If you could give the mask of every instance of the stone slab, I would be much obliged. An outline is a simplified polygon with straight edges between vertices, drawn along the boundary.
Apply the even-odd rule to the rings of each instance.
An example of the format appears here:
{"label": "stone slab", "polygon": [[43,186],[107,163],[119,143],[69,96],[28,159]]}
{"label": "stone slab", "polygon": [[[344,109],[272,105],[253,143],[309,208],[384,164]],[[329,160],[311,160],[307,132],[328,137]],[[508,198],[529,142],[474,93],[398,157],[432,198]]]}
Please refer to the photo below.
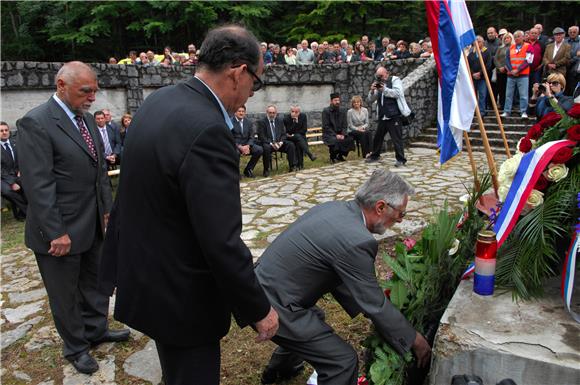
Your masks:
{"label": "stone slab", "polygon": [[450,384],[452,376],[456,374],[472,374],[480,376],[485,384],[495,384],[505,378],[510,378],[520,385],[576,385],[580,383],[580,326],[568,314],[559,295],[559,278],[547,282],[546,296],[538,301],[514,302],[510,293],[496,294],[492,296],[480,296],[472,292],[473,280],[462,281],[441,320],[434,344],[434,359],[430,375],[430,385]]}
{"label": "stone slab", "polygon": [[160,383],[162,374],[157,351],[156,348],[155,343],[152,339],[146,345],[143,350],[136,352],[127,358],[127,359],[123,365],[125,372],[130,375],[150,382],[155,385]]}

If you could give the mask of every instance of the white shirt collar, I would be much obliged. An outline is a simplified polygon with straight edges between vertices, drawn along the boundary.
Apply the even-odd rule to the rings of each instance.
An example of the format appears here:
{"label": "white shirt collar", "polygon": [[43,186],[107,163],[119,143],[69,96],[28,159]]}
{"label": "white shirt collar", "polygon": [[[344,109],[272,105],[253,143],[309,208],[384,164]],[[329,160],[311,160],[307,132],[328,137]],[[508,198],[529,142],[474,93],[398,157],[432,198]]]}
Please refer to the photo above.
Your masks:
{"label": "white shirt collar", "polygon": [[78,128],[75,118],[76,115],[72,112],[68,106],[60,99],[58,97],[56,93],[54,93],[53,98],[61,108],[62,108],[69,118],[74,124],[74,126]]}
{"label": "white shirt collar", "polygon": [[230,117],[228,115],[227,111],[219,98],[214,92],[203,80],[196,76],[194,77],[199,80],[203,85],[207,87],[218,102],[219,105],[222,111],[224,118],[224,120],[229,129],[232,130],[233,128],[233,124]]}

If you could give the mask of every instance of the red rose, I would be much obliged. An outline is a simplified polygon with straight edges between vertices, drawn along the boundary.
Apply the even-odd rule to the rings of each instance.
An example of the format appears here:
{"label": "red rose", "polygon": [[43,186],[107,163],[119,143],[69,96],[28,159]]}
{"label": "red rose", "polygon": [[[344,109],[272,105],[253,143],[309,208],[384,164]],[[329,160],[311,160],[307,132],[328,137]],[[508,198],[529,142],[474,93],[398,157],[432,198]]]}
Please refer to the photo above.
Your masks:
{"label": "red rose", "polygon": [[543,132],[543,127],[538,123],[536,124],[535,124],[531,127],[526,135],[527,138],[532,140],[536,140],[541,137],[541,136]]}
{"label": "red rose", "polygon": [[532,144],[529,138],[525,137],[523,138],[522,138],[519,144],[519,151],[523,153],[526,153],[530,151],[532,147]]}
{"label": "red rose", "polygon": [[561,116],[558,114],[554,112],[550,112],[544,116],[539,123],[542,127],[542,128],[546,128],[550,127],[554,125],[561,120]]}
{"label": "red rose", "polygon": [[573,107],[566,113],[571,117],[576,118],[580,118],[580,104],[578,103],[577,103],[573,105]]}
{"label": "red rose", "polygon": [[549,181],[545,178],[543,174],[540,174],[540,176],[536,183],[534,187],[534,189],[541,191],[548,187]]}
{"label": "red rose", "polygon": [[[556,153],[553,157],[551,161],[554,163],[565,163],[569,160],[571,159],[573,151],[572,148],[568,147],[564,147],[559,150]],[[580,125],[576,125],[575,127],[580,127]]]}
{"label": "red rose", "polygon": [[568,139],[576,141],[580,141],[580,125],[573,125],[575,126],[571,126],[567,131]]}

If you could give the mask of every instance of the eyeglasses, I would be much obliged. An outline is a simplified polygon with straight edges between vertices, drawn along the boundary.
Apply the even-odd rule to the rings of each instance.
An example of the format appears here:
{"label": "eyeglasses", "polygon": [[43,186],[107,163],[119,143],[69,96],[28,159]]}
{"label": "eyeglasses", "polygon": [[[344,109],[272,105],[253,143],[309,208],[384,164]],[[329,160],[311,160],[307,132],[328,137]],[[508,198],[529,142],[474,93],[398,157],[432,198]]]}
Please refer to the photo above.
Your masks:
{"label": "eyeglasses", "polygon": [[554,82],[552,82],[548,83],[552,86],[556,86],[561,84],[560,83],[556,81]]}
{"label": "eyeglasses", "polygon": [[398,211],[399,213],[399,217],[400,219],[404,218],[407,214],[407,211],[405,210],[401,210],[397,208],[393,205],[387,202],[386,203],[387,205],[394,210]]}
{"label": "eyeglasses", "polygon": [[230,67],[233,68],[237,68],[243,65],[244,64],[246,64],[246,70],[247,70],[249,74],[251,74],[254,79],[253,84],[252,91],[255,92],[259,90],[263,87],[263,81],[258,77],[254,71],[252,71],[247,63],[243,63]]}

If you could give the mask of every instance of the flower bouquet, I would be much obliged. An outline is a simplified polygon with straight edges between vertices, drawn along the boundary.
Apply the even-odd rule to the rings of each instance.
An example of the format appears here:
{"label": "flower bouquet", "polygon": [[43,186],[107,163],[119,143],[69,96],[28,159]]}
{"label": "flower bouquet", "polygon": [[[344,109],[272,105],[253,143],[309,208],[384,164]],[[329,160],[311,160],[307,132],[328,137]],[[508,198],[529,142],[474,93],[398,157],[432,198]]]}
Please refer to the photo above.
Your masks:
{"label": "flower bouquet", "polygon": [[498,242],[502,245],[498,251],[498,264],[496,270],[496,283],[499,288],[511,290],[515,298],[528,299],[541,296],[543,292],[543,280],[558,273],[557,268],[567,244],[566,240],[573,230],[575,223],[576,198],[580,189],[580,104],[576,104],[567,113],[558,106],[554,105],[555,112],[551,112],[530,128],[527,134],[518,142],[516,155],[502,163],[498,175],[498,195],[504,212],[499,214],[506,220],[494,228],[498,234]]}

